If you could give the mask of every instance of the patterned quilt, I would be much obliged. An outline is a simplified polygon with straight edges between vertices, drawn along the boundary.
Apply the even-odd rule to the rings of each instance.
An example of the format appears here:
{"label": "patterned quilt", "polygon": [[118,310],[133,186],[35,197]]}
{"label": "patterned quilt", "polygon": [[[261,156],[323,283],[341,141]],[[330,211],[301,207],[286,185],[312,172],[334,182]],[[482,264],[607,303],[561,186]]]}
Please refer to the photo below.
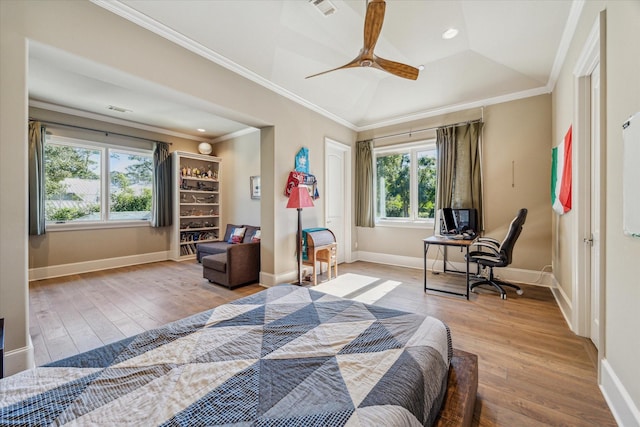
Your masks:
{"label": "patterned quilt", "polygon": [[171,426],[175,425],[216,426],[411,426],[432,425],[444,399],[451,352],[449,329],[437,319],[343,299],[302,287],[278,286],[98,349],[11,376],[0,381],[0,426],[84,425]]}

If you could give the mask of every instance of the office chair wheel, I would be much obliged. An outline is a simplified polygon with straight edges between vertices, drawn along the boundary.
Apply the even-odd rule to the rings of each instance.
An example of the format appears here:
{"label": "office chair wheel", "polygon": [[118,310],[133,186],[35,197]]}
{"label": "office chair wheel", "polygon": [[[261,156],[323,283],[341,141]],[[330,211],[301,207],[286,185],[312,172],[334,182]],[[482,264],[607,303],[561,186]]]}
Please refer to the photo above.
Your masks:
{"label": "office chair wheel", "polygon": [[524,291],[521,289],[517,289],[519,290],[516,290],[517,295],[523,295]]}
{"label": "office chair wheel", "polygon": [[507,297],[506,293],[502,293],[501,295],[501,299],[506,300],[507,298]]}

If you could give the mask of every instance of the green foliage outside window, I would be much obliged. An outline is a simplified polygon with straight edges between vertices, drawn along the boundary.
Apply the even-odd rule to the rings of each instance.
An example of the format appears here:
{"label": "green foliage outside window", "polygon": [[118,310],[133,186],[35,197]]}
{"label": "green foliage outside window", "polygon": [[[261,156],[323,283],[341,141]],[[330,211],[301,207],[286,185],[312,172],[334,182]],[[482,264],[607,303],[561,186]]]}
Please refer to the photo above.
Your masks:
{"label": "green foliage outside window", "polygon": [[[46,143],[45,148],[45,181],[46,219],[52,221],[97,220],[101,217],[100,194],[101,190],[100,161],[103,149],[70,145],[59,143]],[[112,171],[110,175],[109,188],[110,212],[138,212],[141,218],[147,218],[151,210],[152,198],[152,190],[153,164],[150,156],[139,155],[117,150],[108,150],[111,168],[121,161],[126,165],[123,171]],[[111,219],[130,219],[131,216],[114,215]]]}
{"label": "green foliage outside window", "polygon": [[100,211],[100,207],[97,203],[92,205],[87,206],[52,208],[46,208],[46,218],[50,220],[57,221],[70,221],[82,218],[98,212]]}
{"label": "green foliage outside window", "polygon": [[436,167],[436,159],[432,152],[418,152],[418,218],[434,218],[435,214],[435,205],[437,180]]}
{"label": "green foliage outside window", "polygon": [[[436,165],[435,150],[416,150],[412,152],[383,154],[376,156],[376,171],[377,175],[376,188],[376,217],[381,218],[399,218],[420,219],[433,218],[435,210],[436,184]],[[411,181],[411,162],[412,158],[417,162],[416,175],[413,179],[417,179],[417,200],[412,202],[417,204],[417,218],[412,218]]]}
{"label": "green foliage outside window", "polygon": [[378,217],[397,218],[409,217],[410,201],[410,161],[409,154],[393,154],[377,157],[377,171],[378,181],[377,183]]}
{"label": "green foliage outside window", "polygon": [[129,187],[111,195],[111,212],[124,212],[147,211],[151,211],[152,195],[152,190],[147,188],[143,189],[141,194],[135,195]]}

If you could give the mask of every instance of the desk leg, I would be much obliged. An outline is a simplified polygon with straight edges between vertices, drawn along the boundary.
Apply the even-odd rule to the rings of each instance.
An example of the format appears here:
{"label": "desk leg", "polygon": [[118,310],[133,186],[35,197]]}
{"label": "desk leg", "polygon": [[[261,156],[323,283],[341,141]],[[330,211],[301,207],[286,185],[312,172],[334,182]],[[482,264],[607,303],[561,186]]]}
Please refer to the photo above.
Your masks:
{"label": "desk leg", "polygon": [[424,291],[426,294],[427,288],[427,253],[429,245],[425,242],[424,245],[424,251],[423,255],[424,261],[424,265],[423,269],[424,273]]}
{"label": "desk leg", "polygon": [[470,289],[469,276],[469,245],[467,245],[466,248],[466,258],[465,256],[466,262],[466,299],[469,300]]}

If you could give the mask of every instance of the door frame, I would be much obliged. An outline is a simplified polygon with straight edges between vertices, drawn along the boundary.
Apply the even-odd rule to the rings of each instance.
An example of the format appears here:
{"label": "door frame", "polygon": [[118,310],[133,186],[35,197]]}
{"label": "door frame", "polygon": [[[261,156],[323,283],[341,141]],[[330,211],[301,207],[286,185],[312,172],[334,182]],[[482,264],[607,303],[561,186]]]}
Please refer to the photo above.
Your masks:
{"label": "door frame", "polygon": [[[343,208],[343,222],[345,247],[339,249],[344,255],[346,263],[352,263],[352,209],[353,199],[352,201],[351,156],[352,148],[348,145],[325,136],[325,171],[324,186],[326,192],[328,188],[328,148],[331,147],[344,153],[344,181],[345,188]],[[328,217],[328,203],[325,203],[324,210],[324,222],[326,227],[326,221]]]}
{"label": "door frame", "polygon": [[[583,239],[591,239],[591,204],[593,191],[599,192],[601,201],[607,200],[602,177],[607,175],[605,168],[606,162],[604,144],[606,132],[606,122],[603,113],[599,116],[600,143],[592,157],[591,126],[591,75],[597,66],[600,65],[600,99],[601,113],[606,100],[606,69],[601,56],[601,42],[600,29],[602,16],[598,16],[587,39],[574,69],[574,125],[572,161],[575,166],[573,170],[573,180],[575,184],[574,199],[576,216],[573,231],[573,245],[574,263],[572,295],[572,328],[577,335],[589,337],[591,324],[591,263],[597,261],[599,274],[598,280],[600,288],[599,293],[599,360],[605,358],[605,286],[605,228],[601,226],[605,221],[605,203],[601,203],[599,215],[599,226],[600,234],[599,251],[592,260],[591,255],[591,248]],[[600,171],[599,188],[591,189],[591,158],[599,160]]]}

